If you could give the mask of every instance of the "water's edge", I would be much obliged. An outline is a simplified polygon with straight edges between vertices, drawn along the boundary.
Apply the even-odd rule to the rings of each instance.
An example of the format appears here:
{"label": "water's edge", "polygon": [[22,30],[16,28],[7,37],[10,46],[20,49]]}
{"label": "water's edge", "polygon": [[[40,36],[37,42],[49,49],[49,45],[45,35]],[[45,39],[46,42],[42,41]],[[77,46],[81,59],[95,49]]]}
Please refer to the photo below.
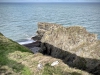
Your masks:
{"label": "water's edge", "polygon": [[37,41],[35,41],[30,38],[26,39],[22,39],[15,41],[21,45],[22,45],[33,43]]}

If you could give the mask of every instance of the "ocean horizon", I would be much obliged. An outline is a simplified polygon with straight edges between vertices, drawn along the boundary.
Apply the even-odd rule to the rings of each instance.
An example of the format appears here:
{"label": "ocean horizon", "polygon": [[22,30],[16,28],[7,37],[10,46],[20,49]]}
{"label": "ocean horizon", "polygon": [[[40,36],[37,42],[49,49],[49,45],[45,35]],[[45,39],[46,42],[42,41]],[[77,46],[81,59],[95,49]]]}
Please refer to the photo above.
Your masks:
{"label": "ocean horizon", "polygon": [[100,3],[0,3],[0,32],[4,34],[7,37],[13,40],[18,42],[19,41],[26,41],[23,39],[25,39],[29,40],[31,37],[36,35],[37,27],[38,27],[37,24],[39,22],[46,22],[60,24],[66,27],[78,25],[78,26],[82,26],[86,28],[88,32],[98,34],[98,39],[100,39]]}

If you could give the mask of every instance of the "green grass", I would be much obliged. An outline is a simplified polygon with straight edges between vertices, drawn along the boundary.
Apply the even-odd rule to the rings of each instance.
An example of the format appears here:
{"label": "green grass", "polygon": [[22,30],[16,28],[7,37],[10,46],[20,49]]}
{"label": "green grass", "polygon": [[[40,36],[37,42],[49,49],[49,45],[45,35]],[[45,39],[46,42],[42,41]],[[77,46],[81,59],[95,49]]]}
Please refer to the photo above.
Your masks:
{"label": "green grass", "polygon": [[56,67],[56,68],[49,65],[51,64],[47,63],[44,68],[43,74],[41,75],[62,75],[63,73],[61,69],[59,68],[61,67]]}
{"label": "green grass", "polygon": [[22,75],[33,75],[28,67],[24,67],[22,73]]}
{"label": "green grass", "polygon": [[82,75],[80,73],[74,72],[67,72],[63,70],[60,66],[57,66],[53,67],[49,65],[51,64],[47,63],[44,67],[44,69],[42,75]]}
{"label": "green grass", "polygon": [[[2,74],[3,70],[5,74],[9,74],[5,72],[10,71],[10,68],[12,70],[11,73],[13,70],[13,73],[17,73],[20,74],[21,73],[23,75],[27,74],[25,75],[31,75],[31,71],[24,65],[13,60],[12,60],[8,57],[9,53],[12,53],[16,51],[25,52],[30,53],[30,50],[23,46],[22,46],[15,42],[7,38],[0,33],[0,69],[2,69],[2,73],[0,70],[0,74]],[[5,66],[9,67],[7,68],[3,66]]]}

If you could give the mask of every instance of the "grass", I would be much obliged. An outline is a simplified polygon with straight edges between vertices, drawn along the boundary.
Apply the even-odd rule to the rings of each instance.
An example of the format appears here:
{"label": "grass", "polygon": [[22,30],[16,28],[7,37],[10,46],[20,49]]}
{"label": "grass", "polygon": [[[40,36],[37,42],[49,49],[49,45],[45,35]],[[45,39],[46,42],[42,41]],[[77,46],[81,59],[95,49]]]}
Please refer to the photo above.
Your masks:
{"label": "grass", "polygon": [[62,75],[63,72],[62,71],[60,68],[60,67],[55,68],[55,67],[50,66],[50,65],[51,64],[47,63],[44,68],[43,74],[41,75]]}
{"label": "grass", "polygon": [[[49,56],[46,56],[40,53],[36,54],[31,53],[30,50],[23,46],[22,46],[15,42],[7,38],[0,33],[0,75],[90,75],[89,73],[76,69],[71,68],[69,67],[65,64],[59,59],[54,58]],[[37,68],[38,62],[41,61],[42,61],[43,67],[43,69],[39,71]],[[53,62],[55,61],[59,61],[59,64],[58,65],[53,67],[49,65]]]}
{"label": "grass", "polygon": [[28,67],[24,67],[22,73],[22,75],[32,75],[32,74],[29,68]]}
{"label": "grass", "polygon": [[[13,74],[19,73],[19,75],[22,71],[22,75],[25,75],[26,72],[27,75],[31,75],[29,70],[27,69],[25,65],[19,63],[13,60],[9,59],[8,55],[10,54],[8,53],[12,53],[16,51],[25,52],[30,53],[29,49],[27,49],[27,48],[22,46],[11,40],[7,38],[0,33],[0,70],[1,68],[2,70],[2,71],[1,73],[1,69],[0,71],[0,75],[2,74],[3,70],[4,70],[4,73],[7,74],[10,72],[10,74],[14,73]],[[7,73],[5,72],[10,71]],[[14,72],[11,72],[12,71]]]}

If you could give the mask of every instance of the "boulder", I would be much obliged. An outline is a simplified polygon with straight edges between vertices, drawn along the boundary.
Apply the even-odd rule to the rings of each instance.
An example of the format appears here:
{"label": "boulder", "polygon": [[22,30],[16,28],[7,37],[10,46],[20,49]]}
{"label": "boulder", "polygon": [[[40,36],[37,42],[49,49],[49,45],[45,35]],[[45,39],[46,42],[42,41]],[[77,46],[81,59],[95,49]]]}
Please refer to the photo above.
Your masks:
{"label": "boulder", "polygon": [[[97,38],[97,35],[92,33],[87,32],[86,30],[87,29],[81,26],[78,26],[64,27],[63,26],[51,23],[38,23],[38,30],[37,32],[40,37],[41,35],[41,48],[40,52],[44,53],[45,54],[51,55],[53,57],[59,58],[61,59],[67,64],[72,67],[76,67],[76,68],[85,70],[90,72],[95,68],[97,68],[100,62],[100,42]],[[100,71],[96,71],[96,72],[100,72]],[[94,73],[97,74],[99,73]]]}

